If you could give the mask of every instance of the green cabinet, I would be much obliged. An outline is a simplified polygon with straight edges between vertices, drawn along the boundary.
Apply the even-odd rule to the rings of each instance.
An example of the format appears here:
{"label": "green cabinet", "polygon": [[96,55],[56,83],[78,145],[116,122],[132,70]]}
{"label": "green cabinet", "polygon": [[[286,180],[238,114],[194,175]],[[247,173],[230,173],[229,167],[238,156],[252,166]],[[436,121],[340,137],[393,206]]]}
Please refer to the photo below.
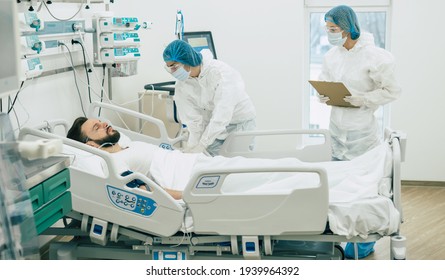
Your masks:
{"label": "green cabinet", "polygon": [[33,209],[35,222],[37,231],[37,234],[40,234],[72,210],[71,193],[69,192],[70,184],[70,176],[69,169],[65,169],[29,189],[30,196]]}

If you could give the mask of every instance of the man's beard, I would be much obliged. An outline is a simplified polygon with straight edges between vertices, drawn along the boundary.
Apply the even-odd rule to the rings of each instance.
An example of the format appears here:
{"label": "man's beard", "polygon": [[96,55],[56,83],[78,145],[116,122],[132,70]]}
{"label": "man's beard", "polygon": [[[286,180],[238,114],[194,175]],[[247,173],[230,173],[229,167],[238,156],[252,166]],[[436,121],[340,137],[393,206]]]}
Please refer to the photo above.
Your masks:
{"label": "man's beard", "polygon": [[97,144],[101,146],[99,147],[109,147],[115,144],[119,141],[120,137],[120,133],[117,131],[116,130],[113,134],[109,134],[103,138],[98,140],[92,140]]}

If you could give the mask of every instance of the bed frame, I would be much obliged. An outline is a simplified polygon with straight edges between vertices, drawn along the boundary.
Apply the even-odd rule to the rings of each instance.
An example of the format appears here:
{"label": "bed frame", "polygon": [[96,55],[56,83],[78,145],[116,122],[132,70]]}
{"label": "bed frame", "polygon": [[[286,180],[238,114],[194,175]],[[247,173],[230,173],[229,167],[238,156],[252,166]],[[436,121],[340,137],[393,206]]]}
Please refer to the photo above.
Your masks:
{"label": "bed frame", "polygon": [[[87,151],[104,159],[109,169],[107,177],[96,176],[73,166],[69,167],[71,180],[72,210],[64,219],[64,227],[51,227],[42,234],[73,237],[67,242],[51,242],[49,259],[259,259],[344,259],[344,253],[339,242],[365,242],[376,241],[385,236],[371,234],[365,239],[356,236],[351,239],[330,233],[326,226],[328,206],[328,187],[326,171],[321,168],[266,168],[255,170],[234,169],[206,170],[195,174],[184,192],[183,202],[175,200],[159,186],[143,174],[135,173],[124,177],[115,172],[116,168],[108,153],[52,133],[58,125],[68,128],[66,122],[57,120],[36,128],[22,128],[18,139],[33,138],[59,138],[67,145]],[[311,172],[319,175],[319,186],[296,190],[290,194],[263,195],[259,194],[238,197],[236,204],[233,197],[222,197],[217,190],[228,174],[235,172]],[[253,156],[254,152],[246,149],[252,137],[256,139],[262,135],[322,134],[325,139],[322,143],[307,149],[299,147],[288,154],[303,159],[317,151],[320,156],[315,160],[326,160],[330,155],[329,133],[323,130],[297,131],[288,131],[237,133],[229,137],[222,151],[227,156]],[[400,165],[403,158],[405,139],[402,134],[388,130],[386,137],[391,143],[393,157],[392,184],[394,205],[401,214]],[[158,140],[112,125],[133,139],[157,144],[162,147],[175,146],[181,139],[169,139],[166,133]],[[94,117],[95,109],[102,107],[150,121],[151,117],[109,104],[94,103],[88,117]],[[397,230],[391,237],[391,259],[404,259],[406,249],[398,243],[403,238]],[[151,191],[126,186],[134,179],[142,180],[150,185]],[[213,194],[201,193],[195,185],[216,184]],[[123,205],[121,197],[127,196],[128,201],[146,201],[145,207]],[[189,232],[184,227],[189,216],[188,210],[193,213],[193,231]],[[218,207],[220,216],[209,215],[208,207]],[[245,219],[231,219],[240,211],[244,211]],[[292,212],[293,222],[281,219]],[[164,130],[163,124],[154,119],[154,123]],[[263,157],[273,153],[265,151]],[[311,213],[310,220],[305,213]],[[400,230],[402,219],[398,222]],[[216,183],[215,174],[219,176]]]}

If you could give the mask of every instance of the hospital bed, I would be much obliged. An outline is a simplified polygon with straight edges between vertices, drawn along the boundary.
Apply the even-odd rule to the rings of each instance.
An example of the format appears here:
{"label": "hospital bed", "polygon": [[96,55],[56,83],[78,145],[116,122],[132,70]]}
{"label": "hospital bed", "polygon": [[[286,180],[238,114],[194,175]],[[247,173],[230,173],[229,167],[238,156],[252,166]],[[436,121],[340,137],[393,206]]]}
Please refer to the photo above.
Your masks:
{"label": "hospital bed", "polygon": [[[248,168],[240,166],[202,168],[195,172],[184,191],[183,200],[175,200],[158,184],[143,174],[135,172],[127,176],[122,176],[108,153],[66,138],[54,132],[59,125],[67,129],[67,123],[62,120],[55,120],[36,128],[23,128],[18,138],[58,138],[64,141],[65,153],[75,159],[69,168],[71,181],[72,211],[65,216],[64,227],[52,227],[42,234],[74,237],[67,241],[50,243],[50,259],[57,259],[274,259],[344,259],[344,254],[339,242],[363,242],[376,241],[386,236],[391,239],[391,259],[405,259],[404,237],[400,233],[400,226],[402,222],[400,165],[403,158],[405,139],[401,133],[387,131],[386,140],[390,148],[389,169],[385,175],[388,189],[374,200],[357,202],[350,208],[355,211],[365,204],[379,205],[381,198],[385,216],[385,222],[389,225],[377,232],[337,234],[332,229],[330,218],[332,207],[329,202],[329,188],[326,170],[315,165],[286,166],[282,164]],[[329,133],[322,130],[287,131],[253,132],[249,134],[237,133],[230,137],[223,148],[223,153],[228,157],[241,155],[245,157],[274,157],[273,151],[252,151],[246,148],[254,137],[256,142],[262,135],[321,135],[325,140],[316,146],[302,147],[288,151],[287,156],[294,156],[309,162],[330,159]],[[264,175],[271,173],[295,173],[310,174],[318,178],[317,183],[283,191],[257,192],[253,189],[244,193],[228,192],[223,189],[238,182],[230,176],[241,174]],[[159,140],[123,128],[116,128],[132,140],[146,141],[169,149],[180,139],[169,139],[165,133]],[[150,121],[150,117],[109,104],[95,103],[88,114],[93,118],[96,108],[104,107]],[[130,187],[136,178],[149,185],[150,191]],[[90,167],[81,166],[80,161],[97,163],[104,172],[98,172]],[[153,120],[162,129],[163,125]]]}

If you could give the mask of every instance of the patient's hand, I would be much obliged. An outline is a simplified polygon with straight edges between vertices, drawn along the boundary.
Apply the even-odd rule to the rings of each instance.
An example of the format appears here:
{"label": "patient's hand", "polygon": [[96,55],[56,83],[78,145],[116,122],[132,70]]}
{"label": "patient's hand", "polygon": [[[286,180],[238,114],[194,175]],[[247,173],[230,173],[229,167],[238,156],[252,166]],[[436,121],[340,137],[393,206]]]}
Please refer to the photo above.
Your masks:
{"label": "patient's hand", "polygon": [[174,199],[178,200],[182,199],[182,191],[173,190],[165,188],[165,191],[171,195]]}

